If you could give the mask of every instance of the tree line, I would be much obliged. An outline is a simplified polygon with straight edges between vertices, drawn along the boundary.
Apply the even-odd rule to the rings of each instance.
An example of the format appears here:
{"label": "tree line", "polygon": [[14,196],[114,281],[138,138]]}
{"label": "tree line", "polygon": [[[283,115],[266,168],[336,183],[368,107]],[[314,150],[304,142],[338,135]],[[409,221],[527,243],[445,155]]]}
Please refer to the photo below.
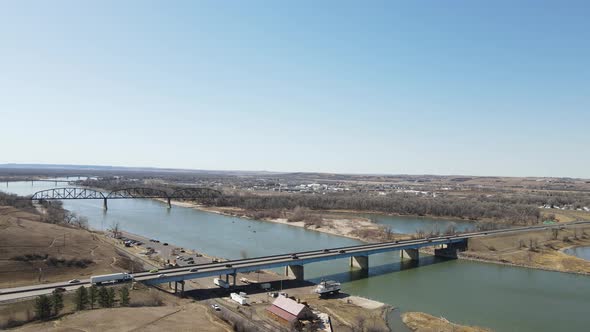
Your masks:
{"label": "tree line", "polygon": [[[95,284],[88,288],[82,286],[76,290],[74,297],[74,304],[77,311],[92,309],[97,305],[103,308],[113,308],[117,302],[115,289],[112,287],[107,288],[103,286],[97,287]],[[40,295],[35,302],[35,314],[37,319],[45,320],[59,315],[64,308],[63,290],[56,289],[49,295]],[[119,305],[123,307],[129,306],[130,298],[129,290],[126,286],[119,289]]]}
{"label": "tree line", "polygon": [[[504,192],[500,191],[488,195],[467,193],[463,196],[453,196],[441,194],[436,197],[410,194],[406,193],[390,193],[384,196],[363,192],[348,193],[304,194],[299,193],[263,195],[247,192],[225,192],[222,197],[202,200],[198,203],[213,206],[241,208],[254,215],[267,213],[261,211],[271,211],[292,210],[299,207],[315,210],[346,210],[367,211],[391,214],[445,217],[475,220],[492,220],[518,224],[529,224],[539,222],[541,217],[538,207],[547,204],[555,206],[571,205],[577,208],[590,205],[590,193],[570,193],[546,191],[520,192]],[[127,186],[138,186],[164,189],[157,185],[148,185],[129,180],[107,178],[79,182],[83,185],[111,190]],[[166,188],[172,190],[182,188],[178,185]]]}
{"label": "tree line", "polygon": [[471,197],[460,198],[452,197],[429,197],[406,194],[395,194],[384,196],[377,196],[361,193],[350,194],[345,193],[341,194],[312,195],[306,194],[288,194],[263,196],[254,194],[226,194],[219,198],[215,199],[212,205],[218,206],[237,207],[250,210],[294,209],[299,206],[313,210],[349,210],[379,212],[389,214],[447,217],[453,217],[474,220],[490,219],[522,224],[537,223],[540,219],[540,211],[536,206],[525,204],[507,204],[498,202],[481,200]]}

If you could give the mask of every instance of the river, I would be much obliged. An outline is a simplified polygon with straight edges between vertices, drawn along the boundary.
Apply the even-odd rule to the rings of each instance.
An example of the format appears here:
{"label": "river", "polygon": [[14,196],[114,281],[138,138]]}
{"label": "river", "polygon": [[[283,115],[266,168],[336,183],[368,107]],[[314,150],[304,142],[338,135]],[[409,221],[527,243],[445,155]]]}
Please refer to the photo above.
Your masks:
{"label": "river", "polygon": [[[421,311],[446,318],[457,323],[488,327],[498,331],[586,331],[590,323],[590,317],[587,313],[590,300],[590,277],[584,276],[456,260],[445,260],[432,257],[422,257],[418,267],[410,263],[400,263],[398,254],[394,252],[371,256],[368,276],[348,268],[348,260],[338,260],[305,265],[305,279],[316,281],[323,277],[343,281],[343,291],[387,303],[406,311]],[[172,243],[219,257],[240,258],[359,244],[359,241],[291,226],[225,216],[176,206],[168,210],[163,202],[143,200],[110,200],[108,212],[103,211],[101,200],[64,200],[64,208],[87,217],[92,228],[103,230],[118,221],[123,230]],[[12,182],[0,184],[0,190],[25,195],[54,186],[53,182]],[[442,221],[419,217],[420,228],[432,227]],[[418,225],[411,223],[412,218],[407,218],[403,227],[410,230]],[[395,223],[401,223],[404,217],[382,217],[394,218]]]}
{"label": "river", "polygon": [[564,250],[564,253],[571,255],[590,261],[590,246],[582,246],[580,247],[575,247]]}

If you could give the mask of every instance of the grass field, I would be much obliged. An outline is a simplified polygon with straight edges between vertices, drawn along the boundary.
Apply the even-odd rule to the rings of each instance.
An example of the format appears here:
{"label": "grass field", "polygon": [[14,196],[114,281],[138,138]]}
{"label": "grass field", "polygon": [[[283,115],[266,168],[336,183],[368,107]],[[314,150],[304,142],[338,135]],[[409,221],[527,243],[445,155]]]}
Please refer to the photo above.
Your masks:
{"label": "grass field", "polygon": [[[103,240],[101,236],[85,230],[40,222],[38,215],[20,211],[12,207],[0,207],[0,288],[4,288],[59,281],[77,278],[87,278],[92,275],[116,272],[126,270],[130,263],[128,259],[115,249],[113,245]],[[75,264],[84,261],[89,262],[86,267],[79,267],[87,264]]]}

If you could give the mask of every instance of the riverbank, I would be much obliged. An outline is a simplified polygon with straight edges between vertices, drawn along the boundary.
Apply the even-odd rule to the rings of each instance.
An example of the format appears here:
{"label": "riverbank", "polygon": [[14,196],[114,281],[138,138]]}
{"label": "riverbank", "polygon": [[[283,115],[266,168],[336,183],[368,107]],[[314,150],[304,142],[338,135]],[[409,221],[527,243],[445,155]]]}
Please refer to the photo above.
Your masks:
{"label": "riverbank", "polygon": [[490,332],[491,330],[484,328],[472,326],[467,326],[455,324],[442,317],[435,317],[428,314],[417,312],[407,312],[401,314],[402,320],[412,331],[421,332],[429,332],[433,331],[440,332]]}
{"label": "riverbank", "polygon": [[549,230],[539,230],[516,235],[504,235],[481,238],[474,238],[469,240],[469,250],[459,254],[459,258],[469,260],[551,271],[590,275],[590,261],[586,260],[564,253],[565,249],[577,246],[590,246],[590,226],[577,226],[577,227]]}

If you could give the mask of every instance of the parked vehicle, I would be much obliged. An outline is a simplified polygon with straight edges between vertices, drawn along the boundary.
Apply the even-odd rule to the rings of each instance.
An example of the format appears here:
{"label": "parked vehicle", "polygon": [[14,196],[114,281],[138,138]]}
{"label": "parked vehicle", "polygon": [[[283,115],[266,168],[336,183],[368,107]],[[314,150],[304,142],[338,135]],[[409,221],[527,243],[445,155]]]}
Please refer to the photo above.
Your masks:
{"label": "parked vehicle", "polygon": [[210,306],[216,311],[220,311],[221,309],[219,305],[218,304],[214,304]]}
{"label": "parked vehicle", "polygon": [[326,294],[332,294],[337,293],[339,292],[341,288],[341,284],[339,282],[333,281],[321,281],[321,283],[315,288],[314,292],[320,295],[320,296]]}
{"label": "parked vehicle", "polygon": [[226,282],[223,280],[219,278],[214,278],[214,284],[222,288],[228,289],[230,285]]}
{"label": "parked vehicle", "polygon": [[102,275],[96,276],[91,276],[90,280],[92,284],[99,284],[107,282],[109,282],[113,283],[118,282],[129,281],[133,279],[132,275],[128,273],[115,273],[113,274]]}
{"label": "parked vehicle", "polygon": [[241,305],[245,305],[249,304],[249,299],[246,293],[242,292],[238,292],[240,293],[232,293],[230,294],[230,298]]}

